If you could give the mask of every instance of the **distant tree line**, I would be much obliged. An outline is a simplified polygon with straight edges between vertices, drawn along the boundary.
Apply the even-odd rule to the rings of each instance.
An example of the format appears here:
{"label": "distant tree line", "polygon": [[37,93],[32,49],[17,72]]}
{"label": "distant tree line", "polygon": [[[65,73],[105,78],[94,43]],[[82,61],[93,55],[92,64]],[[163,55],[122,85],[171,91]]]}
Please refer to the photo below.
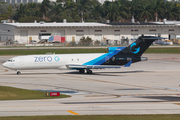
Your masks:
{"label": "distant tree line", "polygon": [[149,21],[157,21],[162,20],[165,18],[169,20],[179,20],[180,18],[180,4],[177,2],[164,2],[164,0],[134,0],[130,1],[126,0],[118,0],[113,2],[105,1],[103,5],[102,5],[97,1],[99,0],[78,0],[78,2],[74,2],[71,0],[57,0],[57,2],[51,2],[48,0],[43,0],[43,2],[41,3],[14,4],[10,4],[0,1],[0,20],[9,19],[13,19],[18,22],[34,22],[34,20],[41,21],[58,22],[62,22],[64,18],[65,19],[69,22],[81,22],[82,20],[86,22],[106,22],[107,19],[111,22],[130,22],[133,15],[136,21],[143,22],[146,20]]}

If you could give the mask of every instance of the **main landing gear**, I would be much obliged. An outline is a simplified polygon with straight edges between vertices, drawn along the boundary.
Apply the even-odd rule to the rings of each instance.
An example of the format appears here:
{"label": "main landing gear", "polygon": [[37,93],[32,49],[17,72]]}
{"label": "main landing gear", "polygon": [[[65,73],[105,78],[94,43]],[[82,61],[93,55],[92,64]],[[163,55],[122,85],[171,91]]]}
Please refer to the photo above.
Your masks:
{"label": "main landing gear", "polygon": [[[79,73],[84,74],[85,73],[85,69],[81,69],[80,68]],[[88,69],[86,69],[87,73],[88,74],[92,74],[92,70]]]}
{"label": "main landing gear", "polygon": [[92,74],[92,70],[88,69],[86,69],[87,73],[88,74]]}
{"label": "main landing gear", "polygon": [[17,75],[20,75],[21,73],[18,69],[17,71]]}
{"label": "main landing gear", "polygon": [[79,72],[79,73],[84,74],[85,72],[85,70],[84,69],[80,69]]}

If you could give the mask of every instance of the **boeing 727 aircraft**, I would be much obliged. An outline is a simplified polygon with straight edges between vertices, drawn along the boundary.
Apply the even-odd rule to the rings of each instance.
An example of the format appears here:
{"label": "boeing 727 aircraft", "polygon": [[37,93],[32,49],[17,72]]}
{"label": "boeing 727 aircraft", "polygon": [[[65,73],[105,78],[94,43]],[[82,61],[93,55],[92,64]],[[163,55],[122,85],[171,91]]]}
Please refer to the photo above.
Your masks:
{"label": "boeing 727 aircraft", "polygon": [[32,55],[20,56],[12,58],[7,61],[2,65],[8,69],[12,69],[17,71],[17,74],[21,74],[21,70],[45,69],[62,69],[60,70],[66,69],[75,70],[79,70],[80,73],[85,73],[85,69],[89,75],[90,74],[92,73],[92,69],[96,69],[117,68],[121,68],[121,66],[128,67],[133,63],[147,60],[147,58],[145,57],[141,57],[141,56],[152,43],[156,40],[160,39],[164,39],[165,38],[150,36],[140,36],[137,40],[127,47],[109,47],[108,49],[108,53],[101,53],[81,54],[63,54],[43,55]]}

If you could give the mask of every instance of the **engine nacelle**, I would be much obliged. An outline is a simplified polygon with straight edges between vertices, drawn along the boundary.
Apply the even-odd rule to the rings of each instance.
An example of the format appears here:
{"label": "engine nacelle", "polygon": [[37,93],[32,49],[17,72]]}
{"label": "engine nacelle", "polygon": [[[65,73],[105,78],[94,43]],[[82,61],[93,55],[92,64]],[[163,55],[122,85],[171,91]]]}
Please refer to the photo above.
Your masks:
{"label": "engine nacelle", "polygon": [[146,57],[141,57],[141,61],[147,61],[149,59]]}

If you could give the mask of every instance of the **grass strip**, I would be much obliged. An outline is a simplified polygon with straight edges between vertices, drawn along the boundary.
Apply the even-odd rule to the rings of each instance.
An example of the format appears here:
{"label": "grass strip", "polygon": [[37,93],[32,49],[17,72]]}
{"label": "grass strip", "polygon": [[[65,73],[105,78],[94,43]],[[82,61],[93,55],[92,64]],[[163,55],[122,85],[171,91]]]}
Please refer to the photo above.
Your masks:
{"label": "grass strip", "polygon": [[[35,49],[19,50],[13,49],[15,50],[0,50],[0,55],[25,55],[42,54],[48,53],[63,54],[68,54],[73,53],[71,54],[80,53],[103,53],[108,50],[104,48],[96,48],[92,49]],[[180,47],[176,48],[151,48],[147,49],[147,51],[145,53],[164,54],[180,54]]]}
{"label": "grass strip", "polygon": [[167,114],[163,115],[82,115],[78,116],[70,115],[54,116],[26,116],[10,117],[0,117],[0,120],[179,120],[180,116],[179,114]]}
{"label": "grass strip", "polygon": [[40,91],[29,90],[16,88],[12,87],[2,86],[0,86],[0,100],[22,100],[37,99],[47,99],[62,98],[66,98],[71,96],[62,94],[59,96],[50,97],[52,96],[46,96],[46,92]]}

